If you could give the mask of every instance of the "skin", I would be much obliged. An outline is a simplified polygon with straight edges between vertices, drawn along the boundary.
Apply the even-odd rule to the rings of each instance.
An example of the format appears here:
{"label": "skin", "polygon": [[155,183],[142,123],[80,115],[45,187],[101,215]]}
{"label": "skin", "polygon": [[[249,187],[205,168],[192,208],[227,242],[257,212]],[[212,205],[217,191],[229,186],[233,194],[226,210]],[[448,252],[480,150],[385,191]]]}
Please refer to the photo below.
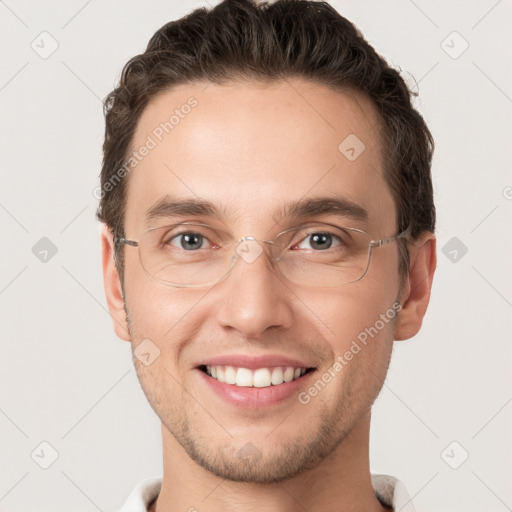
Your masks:
{"label": "skin", "polygon": [[[369,463],[369,435],[371,406],[384,383],[394,340],[408,339],[418,332],[427,308],[436,263],[434,234],[425,232],[410,248],[411,270],[401,290],[398,269],[398,245],[394,243],[375,249],[367,274],[360,281],[339,287],[298,286],[275,274],[264,255],[249,265],[240,259],[227,278],[212,287],[200,289],[173,288],[150,279],[141,266],[137,248],[125,247],[124,293],[113,259],[112,236],[106,226],[102,233],[103,267],[107,301],[117,335],[135,347],[147,337],[160,349],[160,355],[147,367],[134,356],[134,364],[143,390],[162,423],[163,487],[151,511],[185,511],[193,507],[199,511],[252,510],[294,512],[300,507],[308,511],[384,511],[371,486]],[[134,147],[139,147],[156,126],[194,95],[199,104],[133,169],[128,182],[125,224],[126,237],[137,241],[145,231],[144,212],[165,194],[209,200],[225,206],[222,221],[202,217],[178,219],[228,225],[237,239],[250,235],[266,240],[290,226],[283,218],[277,226],[273,216],[282,203],[316,195],[340,195],[363,205],[369,213],[365,229],[374,239],[397,234],[394,200],[383,176],[377,114],[367,99],[358,94],[334,91],[320,84],[297,80],[270,83],[186,84],[160,94],[145,108],[134,136]],[[293,398],[266,409],[241,409],[220,399],[198,378],[196,362],[219,354],[236,353],[253,355],[280,354],[311,362],[320,377],[353,341],[399,298],[402,306],[400,313],[379,332],[307,406]],[[353,163],[338,151],[338,144],[353,132],[367,147]],[[247,466],[236,453],[250,441],[258,449],[259,459]],[[326,215],[311,220],[340,223],[337,217]],[[355,227],[364,228],[359,222],[344,222]]]}

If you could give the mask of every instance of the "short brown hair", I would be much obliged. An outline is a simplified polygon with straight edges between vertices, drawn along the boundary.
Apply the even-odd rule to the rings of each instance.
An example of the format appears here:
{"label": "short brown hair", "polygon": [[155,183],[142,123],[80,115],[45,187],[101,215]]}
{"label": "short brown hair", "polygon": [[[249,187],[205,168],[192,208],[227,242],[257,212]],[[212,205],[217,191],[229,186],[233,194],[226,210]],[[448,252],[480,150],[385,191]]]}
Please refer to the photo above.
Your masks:
{"label": "short brown hair", "polygon": [[[124,174],[120,180],[118,170],[124,168],[132,143],[137,124],[145,107],[158,93],[175,85],[207,80],[219,84],[242,79],[268,82],[290,77],[301,78],[323,84],[338,90],[352,90],[360,92],[370,99],[380,116],[385,178],[394,197],[399,232],[409,227],[412,239],[425,231],[435,232],[435,210],[430,169],[434,144],[433,138],[422,117],[411,104],[412,93],[397,71],[389,66],[352,24],[327,3],[304,0],[279,0],[271,4],[247,0],[225,0],[211,9],[199,8],[181,19],[167,23],[151,37],[145,52],[130,59],[123,68],[119,84],[105,99],[104,106],[106,125],[101,176],[101,198],[96,217],[107,224],[116,237],[123,237],[127,178]],[[404,244],[400,244],[400,270],[402,274],[408,270],[408,253]],[[116,260],[122,277],[123,261],[122,252]]]}

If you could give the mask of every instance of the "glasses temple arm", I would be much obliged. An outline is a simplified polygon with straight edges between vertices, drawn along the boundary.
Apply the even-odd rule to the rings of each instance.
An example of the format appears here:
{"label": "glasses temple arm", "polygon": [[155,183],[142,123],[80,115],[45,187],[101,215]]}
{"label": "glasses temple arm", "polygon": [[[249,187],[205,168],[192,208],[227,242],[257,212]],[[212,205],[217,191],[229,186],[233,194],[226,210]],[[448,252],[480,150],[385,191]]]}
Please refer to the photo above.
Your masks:
{"label": "glasses temple arm", "polygon": [[115,245],[127,245],[135,247],[138,247],[139,243],[136,241],[123,238],[114,237],[113,241]]}

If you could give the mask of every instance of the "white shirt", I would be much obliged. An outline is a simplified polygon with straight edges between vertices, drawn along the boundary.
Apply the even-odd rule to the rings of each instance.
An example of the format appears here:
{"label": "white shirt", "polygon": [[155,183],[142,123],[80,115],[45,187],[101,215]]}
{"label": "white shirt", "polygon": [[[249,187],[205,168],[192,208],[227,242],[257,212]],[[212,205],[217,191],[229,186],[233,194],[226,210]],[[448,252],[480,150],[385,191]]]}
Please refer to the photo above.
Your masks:
{"label": "white shirt", "polygon": [[[412,502],[403,484],[394,477],[386,475],[376,474],[372,474],[371,477],[373,486],[376,494],[382,503],[393,508],[394,512],[415,512]],[[160,491],[162,480],[156,477],[146,479],[142,481],[134,487],[119,512],[147,512],[149,506],[158,495]]]}

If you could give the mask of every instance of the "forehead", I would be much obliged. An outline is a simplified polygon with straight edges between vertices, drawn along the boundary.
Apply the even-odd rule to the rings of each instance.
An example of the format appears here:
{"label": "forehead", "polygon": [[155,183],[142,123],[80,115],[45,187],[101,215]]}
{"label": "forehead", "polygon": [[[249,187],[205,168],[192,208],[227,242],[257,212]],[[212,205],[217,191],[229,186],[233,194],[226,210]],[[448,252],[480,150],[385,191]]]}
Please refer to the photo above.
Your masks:
{"label": "forehead", "polygon": [[378,116],[369,100],[353,91],[339,92],[317,83],[288,79],[266,84],[246,82],[219,85],[203,83],[184,84],[160,93],[147,105],[138,123],[132,143],[132,150],[137,159],[128,177],[125,224],[127,230],[141,228],[147,211],[165,196],[200,199],[218,204],[228,220],[258,223],[274,221],[276,211],[281,210],[283,204],[309,197],[328,196],[341,197],[363,206],[368,211],[368,221],[383,228],[394,226],[394,205],[390,191],[383,176]]}

